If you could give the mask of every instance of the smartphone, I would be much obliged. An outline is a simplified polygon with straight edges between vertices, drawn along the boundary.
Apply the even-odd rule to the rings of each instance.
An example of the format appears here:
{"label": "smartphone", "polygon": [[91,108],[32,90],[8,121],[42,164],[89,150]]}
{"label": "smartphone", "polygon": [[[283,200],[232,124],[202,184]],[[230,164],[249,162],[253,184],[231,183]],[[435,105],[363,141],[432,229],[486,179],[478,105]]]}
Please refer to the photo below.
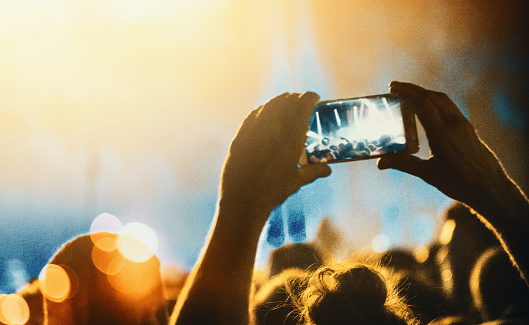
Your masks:
{"label": "smartphone", "polygon": [[384,155],[405,152],[412,154],[419,150],[416,122],[413,112],[402,105],[399,97],[389,94],[375,95],[355,98],[326,101],[318,103],[310,119],[304,151],[300,160],[299,164],[316,163],[334,163],[374,158]]}

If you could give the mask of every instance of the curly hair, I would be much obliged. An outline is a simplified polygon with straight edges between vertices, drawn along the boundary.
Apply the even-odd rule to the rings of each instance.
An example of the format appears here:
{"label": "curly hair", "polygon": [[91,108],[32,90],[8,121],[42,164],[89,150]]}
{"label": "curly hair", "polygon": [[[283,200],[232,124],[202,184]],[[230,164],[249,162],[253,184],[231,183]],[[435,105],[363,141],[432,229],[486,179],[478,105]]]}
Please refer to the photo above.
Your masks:
{"label": "curly hair", "polygon": [[303,321],[309,324],[322,325],[356,324],[375,325],[418,325],[417,321],[410,309],[391,284],[377,268],[363,264],[355,264],[347,266],[338,264],[334,265],[321,267],[309,277],[306,288],[296,301]]}

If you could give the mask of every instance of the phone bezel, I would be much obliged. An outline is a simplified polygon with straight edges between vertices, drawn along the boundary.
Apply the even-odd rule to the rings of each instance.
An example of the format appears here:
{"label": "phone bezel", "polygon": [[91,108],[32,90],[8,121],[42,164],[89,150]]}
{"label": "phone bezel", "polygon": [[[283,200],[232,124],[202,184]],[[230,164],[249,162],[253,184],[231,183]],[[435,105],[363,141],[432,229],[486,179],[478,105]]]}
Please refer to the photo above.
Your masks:
{"label": "phone bezel", "polygon": [[[404,133],[406,140],[406,150],[398,153],[384,153],[366,156],[362,156],[328,161],[322,163],[329,164],[338,163],[362,160],[378,158],[385,155],[395,155],[404,152],[410,154],[418,153],[419,148],[417,128],[415,116],[411,109],[401,97],[387,93],[385,94],[381,94],[348,98],[342,99],[328,100],[320,102],[316,105],[314,111],[311,116],[311,119],[318,107],[324,105],[336,102],[359,101],[357,100],[365,99],[382,98],[382,97],[394,99],[394,98],[398,98],[400,102],[400,108],[402,117]],[[301,156],[299,162],[300,165],[305,165],[311,163],[315,163],[309,161],[305,147],[303,147]],[[306,129],[309,130],[309,124]]]}

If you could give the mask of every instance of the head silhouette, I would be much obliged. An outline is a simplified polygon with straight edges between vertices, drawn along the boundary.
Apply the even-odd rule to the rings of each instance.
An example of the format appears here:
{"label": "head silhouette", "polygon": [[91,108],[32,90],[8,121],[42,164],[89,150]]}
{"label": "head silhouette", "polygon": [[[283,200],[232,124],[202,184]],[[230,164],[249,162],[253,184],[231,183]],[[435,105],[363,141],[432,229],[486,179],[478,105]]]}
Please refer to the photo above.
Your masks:
{"label": "head silhouette", "polygon": [[300,269],[291,268],[286,270],[270,279],[263,284],[252,298],[251,308],[256,325],[272,325],[276,324],[291,325],[297,325],[301,319],[297,305],[296,297],[306,288],[306,277],[307,273]]}
{"label": "head silhouette", "polygon": [[488,229],[468,207],[456,201],[444,212],[445,224],[452,224],[453,229],[452,233],[441,241],[446,241],[439,252],[440,256],[445,256],[440,265],[442,270],[443,279],[442,283],[448,296],[460,310],[460,312],[466,312],[472,308],[472,299],[469,286],[469,280],[472,269],[478,258],[487,248],[498,246],[498,241],[492,231]]}
{"label": "head silhouette", "polygon": [[313,243],[290,243],[275,249],[272,251],[268,260],[269,278],[279,274],[283,271],[292,268],[302,269],[308,271],[314,271],[323,264],[323,254]]}
{"label": "head silhouette", "polygon": [[357,264],[350,266],[343,266],[339,265],[322,267],[313,274],[308,281],[307,288],[302,296],[303,315],[306,321],[317,325],[362,324],[368,325],[373,324],[384,325],[403,324],[414,324],[415,321],[409,309],[389,286],[385,278],[375,268],[365,265]]}
{"label": "head silhouette", "polygon": [[518,317],[526,319],[529,317],[529,289],[512,263],[507,253],[500,247],[487,249],[478,260],[472,272],[470,280],[470,287],[472,292],[474,304],[480,313],[483,321],[488,321],[511,317],[515,318]]}
{"label": "head silhouette", "polygon": [[97,233],[89,235],[80,236],[65,244],[52,259],[46,267],[41,285],[44,296],[44,305],[46,324],[158,324],[167,321],[166,300],[160,270],[160,261],[153,255],[145,261],[135,262],[124,257],[117,248],[118,234]]}

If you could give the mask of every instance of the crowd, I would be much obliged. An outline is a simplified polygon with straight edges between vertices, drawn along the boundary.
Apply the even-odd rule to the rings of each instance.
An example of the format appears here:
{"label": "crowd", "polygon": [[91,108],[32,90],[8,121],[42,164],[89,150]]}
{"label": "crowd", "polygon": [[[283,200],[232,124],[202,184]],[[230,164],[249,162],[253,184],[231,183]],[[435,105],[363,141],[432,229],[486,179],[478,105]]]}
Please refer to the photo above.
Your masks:
{"label": "crowd", "polygon": [[366,139],[355,140],[351,142],[343,136],[339,142],[325,145],[329,140],[328,138],[324,138],[321,145],[314,146],[312,150],[307,150],[308,160],[312,163],[326,163],[338,160],[343,160],[369,156],[377,156],[386,153],[394,153],[406,151],[405,138],[401,137],[396,138],[386,134],[381,136],[378,140],[374,140],[370,141]]}
{"label": "crowd", "polygon": [[[271,253],[267,271],[256,271],[254,264],[259,237],[272,210],[305,185],[332,172],[327,164],[298,165],[299,153],[305,142],[305,130],[312,112],[320,97],[313,93],[280,95],[250,113],[243,122],[231,144],[222,172],[217,210],[203,251],[191,273],[186,275],[183,287],[163,281],[156,256],[141,262],[122,261],[112,248],[115,238],[113,234],[102,233],[78,237],[65,245],[49,262],[60,267],[55,274],[66,274],[70,284],[66,296],[60,299],[60,294],[32,284],[17,294],[30,302],[30,316],[27,324],[371,324],[409,324],[529,324],[529,200],[509,177],[492,151],[480,140],[472,126],[447,96],[412,84],[393,82],[389,91],[406,99],[425,129],[431,151],[431,157],[425,160],[403,153],[380,157],[378,169],[392,168],[419,177],[453,199],[454,203],[445,213],[444,222],[448,225],[438,240],[429,247],[427,258],[419,260],[408,250],[394,250],[365,259],[354,255],[344,260],[337,260],[332,249],[321,244],[336,241],[332,231],[319,232],[319,238],[310,243],[285,245]],[[130,270],[122,274],[114,270],[116,260],[121,261],[119,270]],[[283,159],[267,159],[272,150]],[[274,145],[280,141],[286,145],[278,148]],[[95,260],[94,251],[103,256]]]}

